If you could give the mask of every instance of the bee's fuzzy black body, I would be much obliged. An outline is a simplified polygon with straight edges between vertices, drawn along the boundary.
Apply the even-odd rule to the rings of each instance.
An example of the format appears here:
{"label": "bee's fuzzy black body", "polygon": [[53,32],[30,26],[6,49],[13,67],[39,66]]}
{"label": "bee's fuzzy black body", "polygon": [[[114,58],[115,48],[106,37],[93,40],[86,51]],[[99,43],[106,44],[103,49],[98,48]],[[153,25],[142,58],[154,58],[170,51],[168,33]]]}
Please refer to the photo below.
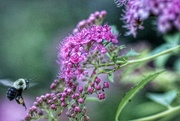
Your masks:
{"label": "bee's fuzzy black body", "polygon": [[21,98],[22,96],[22,89],[17,89],[13,87],[11,87],[7,90],[7,94],[6,92],[8,98],[10,101],[14,99],[15,99],[20,96]]}

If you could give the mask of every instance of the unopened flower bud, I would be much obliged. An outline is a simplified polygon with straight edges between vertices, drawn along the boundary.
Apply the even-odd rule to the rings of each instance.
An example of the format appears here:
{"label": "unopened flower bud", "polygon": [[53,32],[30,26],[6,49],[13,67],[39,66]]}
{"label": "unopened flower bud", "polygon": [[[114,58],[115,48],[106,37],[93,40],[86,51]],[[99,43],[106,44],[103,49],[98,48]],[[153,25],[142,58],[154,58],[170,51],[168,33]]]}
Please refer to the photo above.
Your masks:
{"label": "unopened flower bud", "polygon": [[104,82],[103,84],[103,88],[109,88],[109,83],[108,82]]}
{"label": "unopened flower bud", "polygon": [[67,106],[66,102],[62,102],[61,105],[62,107],[66,107]]}
{"label": "unopened flower bud", "polygon": [[51,106],[51,109],[55,110],[56,108],[56,107],[53,103]]}
{"label": "unopened flower bud", "polygon": [[32,106],[31,109],[33,111],[37,111],[37,107],[36,106]]}
{"label": "unopened flower bud", "polygon": [[105,94],[103,93],[99,93],[98,96],[99,99],[101,100],[105,98]]}
{"label": "unopened flower bud", "polygon": [[97,77],[96,77],[95,81],[97,85],[98,84],[101,82],[101,79]]}
{"label": "unopened flower bud", "polygon": [[76,106],[74,109],[75,112],[80,112],[80,107]]}
{"label": "unopened flower bud", "polygon": [[26,121],[28,121],[32,118],[31,117],[28,113],[25,118]]}
{"label": "unopened flower bud", "polygon": [[100,85],[96,85],[95,89],[97,90],[101,90],[101,86]]}
{"label": "unopened flower bud", "polygon": [[92,94],[94,89],[92,87],[88,87],[87,92],[88,90],[88,93]]}
{"label": "unopened flower bud", "polygon": [[89,121],[89,117],[87,116],[83,116],[82,121]]}
{"label": "unopened flower bud", "polygon": [[79,86],[78,89],[81,94],[83,90],[83,87],[81,86]]}
{"label": "unopened flower bud", "polygon": [[79,98],[78,101],[78,102],[82,104],[84,101],[84,99],[83,98]]}

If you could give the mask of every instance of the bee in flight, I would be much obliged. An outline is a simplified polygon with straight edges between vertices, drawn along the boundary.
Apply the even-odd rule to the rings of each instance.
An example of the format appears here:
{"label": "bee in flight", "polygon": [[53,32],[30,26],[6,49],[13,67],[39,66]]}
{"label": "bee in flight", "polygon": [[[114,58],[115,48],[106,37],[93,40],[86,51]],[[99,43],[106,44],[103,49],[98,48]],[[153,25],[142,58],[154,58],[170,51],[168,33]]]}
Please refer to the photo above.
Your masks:
{"label": "bee in flight", "polygon": [[14,82],[13,82],[9,80],[1,80],[0,78],[0,83],[5,86],[10,86],[7,91],[6,94],[7,98],[11,101],[15,99],[18,104],[22,104],[25,108],[26,109],[27,109],[26,105],[22,96],[22,92],[32,86],[36,85],[36,83],[30,83],[29,85],[29,81],[33,79],[29,79],[29,80],[27,79],[21,78],[19,79]]}

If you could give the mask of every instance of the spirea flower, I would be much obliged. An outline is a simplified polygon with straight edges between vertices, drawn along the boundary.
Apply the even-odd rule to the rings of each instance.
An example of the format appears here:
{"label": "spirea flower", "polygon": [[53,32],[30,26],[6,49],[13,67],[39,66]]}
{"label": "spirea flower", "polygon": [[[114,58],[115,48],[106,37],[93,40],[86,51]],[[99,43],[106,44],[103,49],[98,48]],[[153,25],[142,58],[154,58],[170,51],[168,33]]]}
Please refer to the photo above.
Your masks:
{"label": "spirea flower", "polygon": [[[107,51],[109,51],[107,47],[105,46],[111,43],[116,43],[118,42],[117,37],[112,31],[111,27],[109,25],[105,24],[104,26],[96,25],[89,26],[81,29],[80,31],[66,37],[63,41],[59,46],[58,61],[60,68],[59,78],[64,79],[63,82],[65,83],[65,87],[59,98],[62,107],[66,107],[69,105],[71,106],[66,113],[67,116],[75,119],[80,120],[76,118],[82,117],[83,118],[81,115],[86,116],[83,109],[86,108],[84,103],[87,96],[96,93],[99,100],[105,99],[104,89],[109,87],[109,83],[107,82],[104,84],[101,83],[101,79],[97,76],[94,75],[96,75],[96,71],[91,72],[87,70],[89,65],[90,69],[91,68],[100,62]],[[55,90],[57,87],[56,81],[51,85],[51,89]],[[79,83],[84,83],[85,81],[87,83],[83,86]],[[99,13],[95,13],[96,17]],[[94,79],[91,78],[94,76]]]}
{"label": "spirea flower", "polygon": [[111,27],[106,24],[105,26],[94,25],[90,28],[85,28],[83,29],[79,32],[69,36],[70,37],[66,37],[60,45],[59,48],[58,61],[61,66],[59,77],[64,78],[66,82],[76,77],[79,79],[82,79],[88,72],[82,66],[83,62],[86,62],[88,58],[92,53],[97,51],[101,53],[99,54],[105,54],[106,52],[106,48],[103,43],[105,41],[114,43],[118,43],[117,36],[112,33]]}
{"label": "spirea flower", "polygon": [[159,32],[164,33],[168,32],[169,31],[174,28],[180,31],[180,1],[178,0],[116,0],[115,2],[120,6],[121,6],[125,4],[124,16],[123,14],[122,20],[125,22],[125,26],[124,27],[128,29],[128,32],[125,34],[128,35],[133,34],[135,37],[137,33],[137,29],[143,29],[143,27],[142,25],[144,20],[148,19],[150,16],[154,16],[156,18],[157,28]]}
{"label": "spirea flower", "polygon": [[[97,73],[98,70],[96,69],[98,64],[103,63],[103,58],[110,50],[109,48],[111,44],[115,44],[118,42],[116,33],[114,35],[112,28],[108,24],[102,25],[104,26],[93,24],[102,19],[103,19],[106,14],[105,10],[100,12],[93,13],[89,19],[88,26],[83,26],[82,22],[77,26],[81,28],[80,29],[67,37],[61,42],[58,48],[58,63],[60,67],[60,71],[58,75],[58,79],[55,79],[53,83],[50,86],[53,93],[40,96],[36,98],[36,102],[34,102],[34,106],[30,109],[25,119],[28,121],[32,119],[35,120],[41,117],[44,118],[52,118],[52,120],[59,117],[65,108],[68,108],[65,113],[68,118],[72,118],[76,121],[82,120],[86,121],[90,119],[86,114],[85,99],[86,101],[87,96],[93,94],[97,94],[97,99],[101,100],[105,99],[105,95],[104,90],[109,87],[109,83],[105,82],[103,83]],[[55,112],[52,117],[47,117],[53,114],[50,112]]]}

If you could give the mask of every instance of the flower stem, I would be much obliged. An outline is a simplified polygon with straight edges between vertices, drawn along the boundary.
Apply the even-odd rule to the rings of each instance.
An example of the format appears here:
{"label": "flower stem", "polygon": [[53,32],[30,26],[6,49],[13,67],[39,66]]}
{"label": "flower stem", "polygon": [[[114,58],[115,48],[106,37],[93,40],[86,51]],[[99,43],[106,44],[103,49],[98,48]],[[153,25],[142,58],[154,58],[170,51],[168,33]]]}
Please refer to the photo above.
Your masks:
{"label": "flower stem", "polygon": [[[161,52],[154,55],[139,59],[126,61],[118,61],[117,60],[116,65],[119,65],[119,68],[122,68],[128,65],[136,63],[140,63],[152,60],[160,56],[164,55],[169,54],[175,51],[179,51],[180,49],[180,45],[177,46],[172,48],[171,48],[167,50]],[[111,62],[111,63],[102,64],[98,65],[98,67],[109,66],[114,66],[114,63]]]}
{"label": "flower stem", "polygon": [[135,63],[139,63],[147,61],[152,60],[160,56],[168,54],[173,52],[177,50],[179,51],[180,49],[180,45],[175,47],[174,47],[164,51],[151,56],[140,59],[127,61],[126,63],[120,66],[121,68],[128,65]]}
{"label": "flower stem", "polygon": [[133,120],[130,121],[153,121],[166,116],[171,114],[175,112],[179,112],[180,110],[180,106],[176,106],[178,107],[174,107],[170,108],[167,110],[163,112],[161,112],[157,114],[146,117]]}

